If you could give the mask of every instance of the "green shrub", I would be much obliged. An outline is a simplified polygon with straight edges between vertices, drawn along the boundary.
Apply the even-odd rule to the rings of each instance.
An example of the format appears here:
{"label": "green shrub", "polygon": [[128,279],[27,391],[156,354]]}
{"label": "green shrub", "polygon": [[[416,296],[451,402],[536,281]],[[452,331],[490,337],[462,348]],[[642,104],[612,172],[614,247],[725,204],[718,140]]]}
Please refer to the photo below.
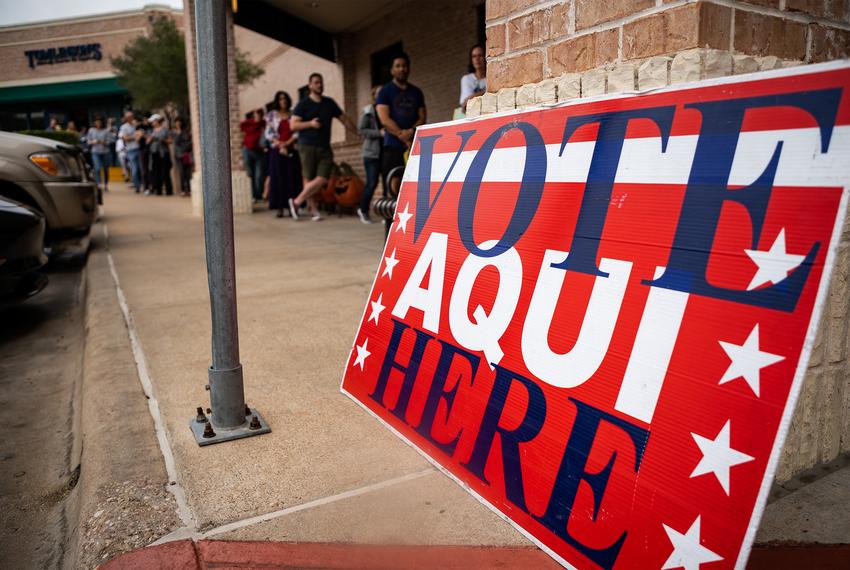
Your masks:
{"label": "green shrub", "polygon": [[80,145],[80,137],[79,133],[75,133],[64,131],[27,130],[17,131],[21,134],[51,139],[70,145]]}

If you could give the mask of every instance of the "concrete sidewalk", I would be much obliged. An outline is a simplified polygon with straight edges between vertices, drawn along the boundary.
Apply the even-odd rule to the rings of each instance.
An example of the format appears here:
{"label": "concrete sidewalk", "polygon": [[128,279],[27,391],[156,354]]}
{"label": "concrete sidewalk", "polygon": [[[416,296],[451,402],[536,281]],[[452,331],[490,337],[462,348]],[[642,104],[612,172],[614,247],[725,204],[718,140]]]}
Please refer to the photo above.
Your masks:
{"label": "concrete sidewalk", "polygon": [[190,202],[177,197],[142,196],[119,186],[107,196],[104,219],[108,234],[108,245],[158,403],[176,467],[177,483],[184,490],[192,521],[182,535],[222,539],[523,546],[532,544],[427,462],[338,391],[341,377],[382,251],[382,224],[364,226],[354,217],[332,217],[320,223],[277,218],[265,211],[236,219],[237,275],[240,344],[248,404],[258,409],[273,428],[272,434],[201,448],[197,446],[187,425],[197,406],[208,406],[206,370],[210,363],[210,317],[201,220],[191,216]]}
{"label": "concrete sidewalk", "polygon": [[[331,218],[319,223],[278,219],[266,211],[236,218],[237,276],[240,344],[247,403],[259,410],[273,429],[272,434],[201,448],[196,445],[188,426],[197,406],[208,407],[206,370],[210,363],[210,317],[201,220],[192,216],[190,201],[176,197],[142,196],[117,185],[106,199],[103,221],[94,236],[93,263],[113,263],[115,275],[95,270],[89,290],[118,289],[131,319],[130,336],[137,341],[135,357],[160,413],[164,449],[173,455],[173,467],[162,484],[174,493],[183,523],[170,522],[171,531],[158,541],[219,540],[495,547],[486,566],[523,567],[559,567],[528,540],[441,473],[339,391],[341,377],[382,251],[382,224],[363,226],[355,217]],[[794,519],[797,492],[770,506],[766,520],[782,521],[760,535],[759,541],[808,542],[800,528],[820,523]],[[838,543],[848,527],[838,496],[832,498],[838,518],[825,516],[815,541]],[[832,477],[848,477],[846,467]]]}

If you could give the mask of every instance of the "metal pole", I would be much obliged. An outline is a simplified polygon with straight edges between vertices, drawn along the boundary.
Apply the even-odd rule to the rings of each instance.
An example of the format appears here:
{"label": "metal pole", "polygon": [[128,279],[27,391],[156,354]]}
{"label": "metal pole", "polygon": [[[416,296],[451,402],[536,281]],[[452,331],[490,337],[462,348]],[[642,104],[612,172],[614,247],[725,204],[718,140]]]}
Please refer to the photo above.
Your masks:
{"label": "metal pole", "polygon": [[[248,428],[257,424],[257,419],[246,413],[242,368],[239,360],[231,174],[228,86],[227,19],[225,0],[195,0],[195,11],[200,119],[201,167],[203,190],[205,246],[212,319],[212,364],[209,370],[209,386],[213,426],[203,426],[201,415],[190,424],[199,444],[212,443],[270,431],[268,426]],[[233,432],[216,436],[211,427]],[[202,437],[197,434],[204,428],[208,429]]]}

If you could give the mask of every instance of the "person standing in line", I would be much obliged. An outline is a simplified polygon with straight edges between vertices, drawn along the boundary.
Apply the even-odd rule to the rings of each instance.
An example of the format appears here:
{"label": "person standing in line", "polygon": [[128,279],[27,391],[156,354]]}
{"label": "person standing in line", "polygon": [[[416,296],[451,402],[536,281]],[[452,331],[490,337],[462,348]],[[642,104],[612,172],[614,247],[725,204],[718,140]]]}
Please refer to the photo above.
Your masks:
{"label": "person standing in line", "polygon": [[385,132],[381,126],[375,108],[376,97],[382,86],[373,86],[371,93],[372,97],[371,103],[364,107],[358,123],[358,132],[363,137],[362,154],[366,176],[366,181],[359,208],[358,213],[361,222],[365,224],[372,223],[369,213],[372,198],[380,176],[381,166],[381,150],[382,142]]}
{"label": "person standing in line", "polygon": [[174,150],[175,162],[175,166],[180,184],[180,195],[186,197],[190,195],[190,180],[193,168],[193,148],[192,144],[191,131],[187,129],[183,118],[179,117],[175,119],[174,128],[172,135]]}
{"label": "person standing in line", "polygon": [[130,167],[124,141],[119,134],[117,136],[117,140],[115,146],[118,162],[122,171],[124,182],[128,182],[131,180]]}
{"label": "person standing in line", "polygon": [[306,201],[310,208],[313,221],[319,221],[323,219],[318,209],[314,196],[328,181],[333,164],[333,153],[330,145],[331,123],[334,118],[338,119],[348,130],[356,134],[356,129],[350,118],[342,111],[334,100],[323,96],[323,76],[314,72],[309,76],[308,83],[309,94],[296,105],[291,121],[291,129],[299,134],[298,147],[304,181],[303,189],[296,197],[289,200],[290,211],[294,220],[298,220],[298,208]]}
{"label": "person standing in line", "polygon": [[94,168],[93,160],[90,146],[88,140],[88,132],[90,129],[85,127],[85,125],[83,125],[82,129],[77,132],[79,141],[79,144],[82,149],[83,155],[84,160],[89,167]]}
{"label": "person standing in line", "polygon": [[86,134],[86,142],[91,154],[96,182],[104,192],[108,192],[108,186],[109,168],[111,161],[111,153],[110,146],[113,142],[113,136],[109,129],[104,126],[103,118],[98,116],[94,120],[94,126],[89,129]]}
{"label": "person standing in line", "polygon": [[269,171],[269,178],[268,197],[270,210],[277,210],[276,217],[281,218],[291,199],[299,194],[302,188],[301,171],[298,153],[294,149],[297,138],[291,127],[291,98],[285,91],[276,92],[274,109],[269,112],[266,131],[266,137],[270,144],[268,153]]}
{"label": "person standing in line", "polygon": [[152,180],[151,159],[149,149],[148,137],[151,131],[148,117],[144,117],[140,120],[136,119],[136,135],[139,141],[140,157],[140,173],[145,195],[150,195],[152,192]]}
{"label": "person standing in line", "polygon": [[266,137],[265,123],[268,104],[257,109],[257,117],[263,121],[264,127],[261,131],[258,143],[260,154],[260,159],[258,162],[259,167],[260,193],[260,200],[264,201],[267,200],[267,183],[269,163],[268,155],[269,143]]}
{"label": "person standing in line", "polygon": [[[410,60],[408,55],[403,52],[396,55],[392,60],[391,73],[393,79],[382,88],[377,97],[376,108],[379,119],[385,130],[385,134],[383,142],[382,173],[386,189],[388,175],[394,168],[405,165],[405,153],[412,144],[416,128],[426,122],[427,112],[423,93],[419,88],[408,82],[410,67]],[[391,188],[396,193],[398,188]]]}
{"label": "person standing in line", "polygon": [[261,142],[266,123],[263,117],[263,109],[256,109],[246,114],[245,118],[240,123],[240,128],[243,134],[243,143],[242,147],[243,161],[248,175],[251,180],[253,201],[258,202],[262,200],[263,188],[263,169],[262,164],[265,158]]}
{"label": "person standing in line", "polygon": [[154,114],[149,119],[152,126],[151,134],[147,136],[148,150],[150,156],[151,166],[152,190],[158,196],[163,194],[163,183],[165,187],[165,195],[173,195],[173,187],[170,174],[171,166],[169,143],[170,145],[170,134],[168,128],[164,125],[163,118],[158,114]]}
{"label": "person standing in line", "polygon": [[487,90],[486,69],[486,59],[484,49],[480,44],[476,44],[470,49],[469,56],[468,74],[462,76],[460,83],[460,104],[464,113],[466,112],[466,106],[469,99],[483,94]]}
{"label": "person standing in line", "polygon": [[117,129],[115,126],[115,119],[112,117],[107,118],[105,127],[109,130],[112,141],[109,146],[110,150],[110,157],[109,166],[119,166],[116,146],[117,140]]}
{"label": "person standing in line", "polygon": [[139,140],[137,133],[136,120],[132,111],[127,111],[124,116],[124,121],[119,130],[119,136],[124,142],[124,147],[129,165],[131,179],[136,194],[140,192],[142,187],[141,172],[141,154]]}

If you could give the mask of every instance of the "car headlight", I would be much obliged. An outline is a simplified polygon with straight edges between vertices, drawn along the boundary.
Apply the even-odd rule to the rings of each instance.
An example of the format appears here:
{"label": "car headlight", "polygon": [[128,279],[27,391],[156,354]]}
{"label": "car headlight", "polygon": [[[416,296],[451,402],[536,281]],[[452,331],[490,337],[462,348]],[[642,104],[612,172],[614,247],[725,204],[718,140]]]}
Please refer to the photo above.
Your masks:
{"label": "car headlight", "polygon": [[59,153],[36,153],[29,156],[31,162],[48,175],[60,177],[66,177],[71,175],[71,170],[65,158]]}

